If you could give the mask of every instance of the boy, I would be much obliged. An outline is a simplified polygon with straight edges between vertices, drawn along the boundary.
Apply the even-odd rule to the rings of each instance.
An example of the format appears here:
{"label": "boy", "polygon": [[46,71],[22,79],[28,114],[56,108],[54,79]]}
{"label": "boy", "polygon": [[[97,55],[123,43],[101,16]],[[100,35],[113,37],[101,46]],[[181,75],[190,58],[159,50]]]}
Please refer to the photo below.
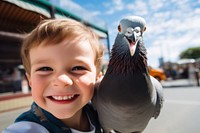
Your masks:
{"label": "boy", "polygon": [[26,71],[26,75],[30,85],[34,102],[30,110],[24,113],[17,118],[14,124],[13,124],[3,131],[4,133],[17,132],[24,133],[22,132],[32,133],[30,132],[39,133],[37,132],[45,133],[49,132],[54,133],[80,133],[84,132],[93,133],[101,132],[100,127],[96,113],[88,103],[91,99],[93,95],[95,82],[100,78],[101,74],[100,70],[102,63],[103,50],[97,37],[86,27],[80,23],[70,19],[58,19],[54,20],[45,20],[38,25],[24,40],[21,51],[22,61]]}

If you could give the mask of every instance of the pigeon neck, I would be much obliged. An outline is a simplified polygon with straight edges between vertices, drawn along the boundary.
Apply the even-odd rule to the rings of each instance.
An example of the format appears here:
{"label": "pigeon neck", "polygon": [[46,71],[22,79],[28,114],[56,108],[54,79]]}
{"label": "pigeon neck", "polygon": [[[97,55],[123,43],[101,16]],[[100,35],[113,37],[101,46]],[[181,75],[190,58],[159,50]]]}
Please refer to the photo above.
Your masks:
{"label": "pigeon neck", "polygon": [[139,71],[143,73],[143,72],[147,72],[147,63],[146,50],[142,42],[144,41],[139,41],[135,53],[135,55],[133,56],[130,55],[128,49],[126,50],[128,51],[122,51],[120,48],[120,46],[113,46],[112,53],[112,55],[108,66],[108,70],[106,70],[110,73],[116,73],[131,74],[135,73]]}

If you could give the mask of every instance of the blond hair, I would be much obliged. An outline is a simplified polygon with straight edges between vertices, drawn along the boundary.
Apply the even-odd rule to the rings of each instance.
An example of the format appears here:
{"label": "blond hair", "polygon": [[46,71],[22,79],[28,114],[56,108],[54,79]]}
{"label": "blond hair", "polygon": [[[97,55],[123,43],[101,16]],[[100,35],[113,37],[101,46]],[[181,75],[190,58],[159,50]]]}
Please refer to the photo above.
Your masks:
{"label": "blond hair", "polygon": [[102,66],[103,48],[101,44],[100,43],[99,39],[94,32],[93,32],[87,27],[81,23],[71,19],[48,19],[50,20],[45,20],[41,21],[37,27],[30,33],[27,36],[24,40],[21,49],[21,54],[22,62],[27,73],[30,74],[31,69],[30,60],[30,50],[35,47],[37,47],[43,43],[41,42],[47,42],[42,44],[47,45],[51,44],[51,45],[60,43],[66,39],[75,39],[77,38],[81,40],[84,39],[88,39],[95,54],[95,60],[94,62],[96,66],[97,72],[98,74],[100,71]]}

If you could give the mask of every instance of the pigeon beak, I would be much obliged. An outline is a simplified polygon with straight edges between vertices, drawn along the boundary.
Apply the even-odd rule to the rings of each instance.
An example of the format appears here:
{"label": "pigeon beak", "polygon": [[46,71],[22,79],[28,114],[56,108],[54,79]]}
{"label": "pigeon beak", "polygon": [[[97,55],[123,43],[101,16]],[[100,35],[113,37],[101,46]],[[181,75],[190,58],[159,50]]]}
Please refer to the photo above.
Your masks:
{"label": "pigeon beak", "polygon": [[132,41],[130,42],[129,43],[129,47],[131,56],[133,56],[135,52],[136,47],[136,43]]}
{"label": "pigeon beak", "polygon": [[132,36],[126,36],[127,39],[129,43],[129,47],[131,56],[133,56],[135,52],[137,40],[136,39],[135,34],[132,34]]}

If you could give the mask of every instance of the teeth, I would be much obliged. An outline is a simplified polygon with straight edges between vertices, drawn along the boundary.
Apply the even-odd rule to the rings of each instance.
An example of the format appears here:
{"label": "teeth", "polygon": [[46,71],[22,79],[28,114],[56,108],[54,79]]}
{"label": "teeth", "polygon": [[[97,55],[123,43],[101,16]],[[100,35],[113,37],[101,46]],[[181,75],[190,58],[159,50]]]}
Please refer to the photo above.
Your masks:
{"label": "teeth", "polygon": [[75,95],[71,95],[67,96],[52,96],[53,99],[58,100],[69,100],[73,98],[74,96]]}

